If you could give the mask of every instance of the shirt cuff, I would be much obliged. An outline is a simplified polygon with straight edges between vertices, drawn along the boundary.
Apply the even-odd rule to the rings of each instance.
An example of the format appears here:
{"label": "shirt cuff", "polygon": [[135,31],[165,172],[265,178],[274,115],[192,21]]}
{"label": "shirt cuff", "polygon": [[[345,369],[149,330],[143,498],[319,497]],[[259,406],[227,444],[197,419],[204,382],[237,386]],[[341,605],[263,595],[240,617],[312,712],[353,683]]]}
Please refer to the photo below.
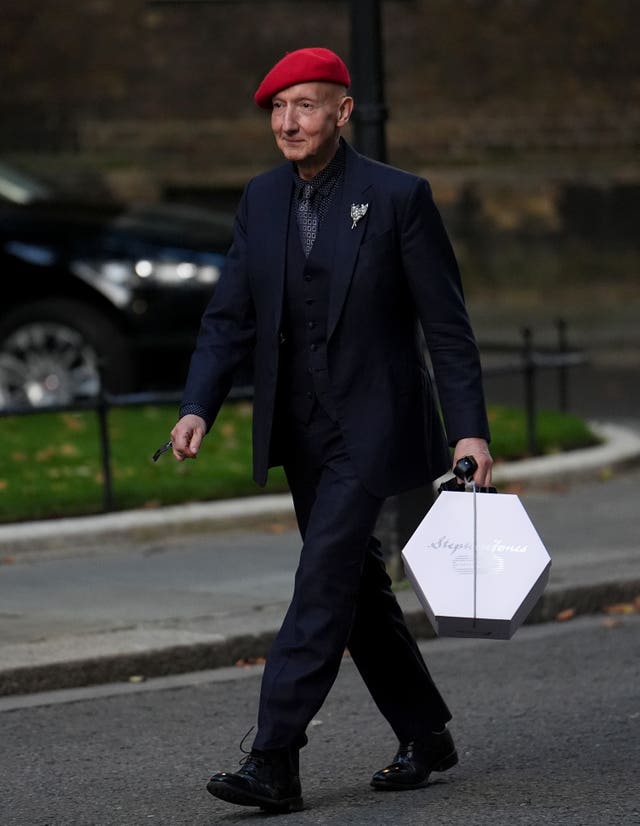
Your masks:
{"label": "shirt cuff", "polygon": [[179,410],[179,417],[181,418],[190,414],[199,416],[207,423],[207,431],[210,427],[210,423],[207,409],[203,406],[197,403],[183,403]]}

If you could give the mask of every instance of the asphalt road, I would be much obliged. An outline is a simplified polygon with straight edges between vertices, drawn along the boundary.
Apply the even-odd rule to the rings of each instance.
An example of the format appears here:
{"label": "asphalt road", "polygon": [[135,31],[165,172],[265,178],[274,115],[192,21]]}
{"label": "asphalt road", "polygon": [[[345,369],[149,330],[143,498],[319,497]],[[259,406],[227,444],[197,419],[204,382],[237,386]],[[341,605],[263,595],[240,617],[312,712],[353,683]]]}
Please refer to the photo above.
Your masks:
{"label": "asphalt road", "polygon": [[[435,640],[422,646],[431,668],[454,712],[452,727],[461,758],[459,766],[443,775],[434,775],[427,789],[400,794],[375,792],[368,787],[369,775],[392,757],[394,742],[350,662],[346,660],[334,689],[310,731],[310,741],[301,758],[306,811],[286,816],[288,824],[476,826],[518,826],[526,824],[570,824],[574,826],[629,826],[640,823],[638,768],[640,757],[640,617],[635,615],[619,619],[596,617],[522,628],[512,641]],[[266,815],[215,800],[203,789],[211,771],[236,767],[241,737],[252,724],[259,683],[259,668],[229,669],[165,679],[121,690],[117,685],[58,693],[56,703],[1,713],[2,748],[0,754],[2,826],[137,826],[148,823],[191,826],[263,822]]]}

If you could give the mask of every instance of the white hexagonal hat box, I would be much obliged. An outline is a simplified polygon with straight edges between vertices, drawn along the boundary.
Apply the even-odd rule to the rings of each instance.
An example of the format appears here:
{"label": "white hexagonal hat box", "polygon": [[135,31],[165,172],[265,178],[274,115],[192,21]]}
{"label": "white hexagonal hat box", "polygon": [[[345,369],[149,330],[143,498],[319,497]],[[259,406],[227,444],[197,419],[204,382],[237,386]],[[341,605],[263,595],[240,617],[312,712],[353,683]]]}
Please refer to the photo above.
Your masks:
{"label": "white hexagonal hat box", "polygon": [[551,559],[518,497],[511,494],[442,491],[402,551],[406,573],[437,634],[447,636],[510,639],[532,609],[547,584]]}

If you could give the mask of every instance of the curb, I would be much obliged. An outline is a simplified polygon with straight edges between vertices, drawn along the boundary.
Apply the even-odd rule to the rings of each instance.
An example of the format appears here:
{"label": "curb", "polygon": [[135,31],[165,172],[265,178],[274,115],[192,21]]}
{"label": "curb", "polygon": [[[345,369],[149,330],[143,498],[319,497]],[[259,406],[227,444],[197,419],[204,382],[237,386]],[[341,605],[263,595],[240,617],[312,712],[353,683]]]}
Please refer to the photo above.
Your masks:
{"label": "curb", "polygon": [[[178,645],[142,651],[23,667],[0,672],[0,697],[29,694],[117,682],[129,682],[133,676],[140,680],[232,666],[239,662],[252,663],[266,657],[277,632],[277,628],[270,628],[258,634],[244,634],[187,645]],[[570,612],[570,618],[586,615],[604,613],[609,605],[631,602],[640,595],[640,578],[631,580],[564,588],[549,587],[542,595],[523,625],[529,625],[558,621],[561,612]],[[436,635],[425,613],[419,608],[404,611],[408,626],[417,640],[434,639]],[[481,640],[480,645],[496,641]]]}
{"label": "curb", "polygon": [[[148,540],[156,536],[216,529],[245,528],[266,519],[293,517],[293,508],[291,496],[287,493],[163,507],[157,510],[141,509],[89,516],[0,525],[0,552],[6,553],[85,546],[108,540]],[[597,446],[549,456],[538,457],[494,466],[494,481],[498,486],[517,483],[529,488],[539,484],[560,483],[596,475],[605,475],[634,463],[640,456],[640,435],[629,428],[606,423],[589,422],[590,427],[604,443]]]}
{"label": "curb", "polygon": [[96,515],[0,525],[0,550],[8,551],[65,548],[108,540],[146,540],[158,535],[168,535],[215,528],[226,529],[246,527],[265,519],[293,515],[293,504],[289,494],[266,495],[218,501],[190,503],[174,506],[167,506],[157,510],[139,509]]}
{"label": "curb", "polygon": [[589,421],[588,426],[603,443],[596,446],[547,456],[543,456],[495,466],[493,472],[494,481],[497,485],[518,482],[528,486],[538,483],[561,482],[605,475],[616,469],[620,469],[633,464],[640,456],[640,435],[632,429],[608,423]]}

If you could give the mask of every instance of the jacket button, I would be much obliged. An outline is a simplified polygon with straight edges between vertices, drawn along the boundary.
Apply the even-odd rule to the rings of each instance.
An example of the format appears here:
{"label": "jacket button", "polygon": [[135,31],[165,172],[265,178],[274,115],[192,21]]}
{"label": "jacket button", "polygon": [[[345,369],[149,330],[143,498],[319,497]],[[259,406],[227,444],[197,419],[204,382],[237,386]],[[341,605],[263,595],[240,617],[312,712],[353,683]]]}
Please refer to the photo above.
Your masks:
{"label": "jacket button", "polygon": [[314,329],[316,326],[316,322],[312,321],[309,321],[308,324],[308,328],[310,329]]}
{"label": "jacket button", "polygon": [[312,351],[316,351],[317,347],[318,346],[314,343],[310,345],[309,349]]}

